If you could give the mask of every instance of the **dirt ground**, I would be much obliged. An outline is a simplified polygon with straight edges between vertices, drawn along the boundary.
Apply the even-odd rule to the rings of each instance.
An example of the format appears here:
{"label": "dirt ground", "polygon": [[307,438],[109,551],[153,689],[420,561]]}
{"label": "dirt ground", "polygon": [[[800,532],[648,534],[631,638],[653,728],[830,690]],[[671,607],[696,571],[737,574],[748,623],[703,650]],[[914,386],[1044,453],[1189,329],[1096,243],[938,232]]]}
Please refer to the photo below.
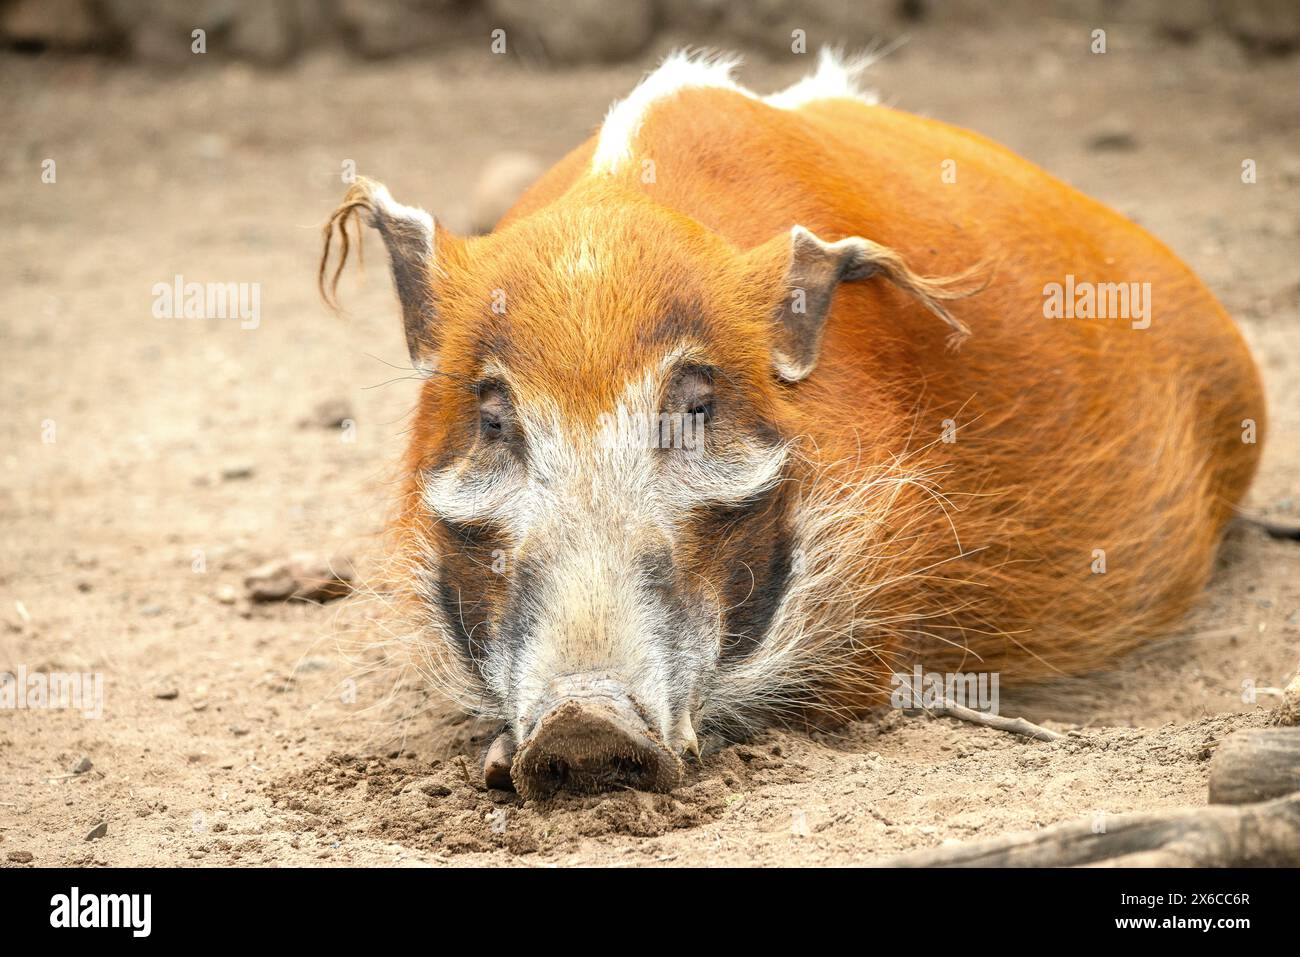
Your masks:
{"label": "dirt ground", "polygon": [[[412,679],[376,666],[364,639],[383,632],[382,607],[367,603],[248,605],[242,579],[256,565],[300,549],[354,556],[364,579],[391,505],[391,485],[417,383],[404,377],[405,345],[376,242],[365,277],[344,279],[345,322],[324,311],[314,291],[320,225],[340,196],[344,159],[463,229],[472,187],[487,158],[502,150],[530,150],[549,162],[580,140],[650,63],[550,72],[469,50],[429,60],[363,64],[323,54],[279,74],[210,62],[187,72],[151,72],[100,61],[0,58],[0,368],[0,670],[103,672],[106,688],[102,720],[63,710],[0,710],[0,865],[840,864],[880,862],[900,852],[1092,816],[1204,803],[1209,753],[1226,732],[1261,723],[1272,700],[1243,701],[1243,686],[1279,686],[1300,664],[1300,546],[1234,530],[1202,606],[1185,629],[1101,675],[1003,696],[1002,710],[1077,733],[1043,744],[950,720],[894,712],[831,735],[778,732],[712,751],[672,795],[624,793],[535,804],[481,788],[472,762],[487,730],[450,714]],[[1186,47],[1139,32],[1111,31],[1107,55],[1089,54],[1086,27],[1054,20],[1035,30],[915,38],[873,70],[885,102],[981,130],[1144,224],[1196,268],[1241,323],[1264,370],[1273,418],[1263,469],[1247,505],[1282,520],[1300,521],[1300,370],[1300,59],[1254,60],[1214,37]],[[262,323],[154,318],[151,288],[180,274],[188,281],[260,282]],[[803,74],[805,59],[750,60],[742,79],[760,91]],[[328,400],[346,402],[356,431],[299,424]],[[1256,161],[1258,183],[1241,182],[1244,159]],[[44,159],[56,160],[57,182],[41,183]]]}

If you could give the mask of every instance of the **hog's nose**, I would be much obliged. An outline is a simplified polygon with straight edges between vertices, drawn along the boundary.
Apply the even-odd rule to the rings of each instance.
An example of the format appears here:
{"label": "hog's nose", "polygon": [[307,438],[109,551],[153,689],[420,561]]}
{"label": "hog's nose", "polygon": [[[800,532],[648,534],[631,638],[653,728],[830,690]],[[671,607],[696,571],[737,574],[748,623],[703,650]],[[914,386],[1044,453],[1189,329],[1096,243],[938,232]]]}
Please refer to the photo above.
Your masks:
{"label": "hog's nose", "polygon": [[570,676],[552,684],[544,709],[527,740],[516,750],[510,774],[518,793],[529,799],[547,798],[560,790],[586,794],[622,788],[668,792],[679,783],[682,772],[681,760],[665,747],[616,681],[595,676]]}

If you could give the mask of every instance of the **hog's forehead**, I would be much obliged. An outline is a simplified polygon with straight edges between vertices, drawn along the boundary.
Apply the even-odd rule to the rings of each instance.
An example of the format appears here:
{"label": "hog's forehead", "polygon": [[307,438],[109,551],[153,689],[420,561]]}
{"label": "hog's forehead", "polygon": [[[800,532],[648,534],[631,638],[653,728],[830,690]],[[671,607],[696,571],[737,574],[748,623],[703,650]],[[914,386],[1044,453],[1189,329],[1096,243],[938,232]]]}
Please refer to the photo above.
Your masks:
{"label": "hog's forehead", "polygon": [[554,413],[563,421],[591,421],[598,413],[611,412],[629,400],[639,405],[650,401],[675,368],[686,363],[711,364],[719,359],[717,344],[722,334],[708,304],[685,288],[664,294],[621,295],[614,290],[570,288],[566,293],[549,289],[538,294],[516,286],[505,290],[505,311],[490,314],[449,350],[444,368],[459,370],[462,375],[479,380],[499,380],[509,386],[515,403]]}
{"label": "hog's forehead", "polygon": [[479,282],[514,295],[535,307],[576,303],[591,308],[612,304],[653,306],[675,298],[703,299],[726,283],[729,254],[725,244],[697,224],[655,208],[633,208],[613,201],[595,209],[584,207],[546,214],[475,241],[465,267]]}
{"label": "hog's forehead", "polygon": [[598,390],[554,385],[554,377],[538,381],[521,381],[521,375],[490,360],[484,370],[489,376],[511,383],[516,409],[529,445],[530,460],[556,476],[566,471],[579,476],[595,474],[590,469],[614,469],[626,475],[646,470],[654,455],[647,442],[649,427],[657,424],[663,383],[675,367],[702,352],[691,340],[679,340],[670,348],[662,349],[640,362],[624,357],[617,378],[611,376],[606,382],[607,388]]}

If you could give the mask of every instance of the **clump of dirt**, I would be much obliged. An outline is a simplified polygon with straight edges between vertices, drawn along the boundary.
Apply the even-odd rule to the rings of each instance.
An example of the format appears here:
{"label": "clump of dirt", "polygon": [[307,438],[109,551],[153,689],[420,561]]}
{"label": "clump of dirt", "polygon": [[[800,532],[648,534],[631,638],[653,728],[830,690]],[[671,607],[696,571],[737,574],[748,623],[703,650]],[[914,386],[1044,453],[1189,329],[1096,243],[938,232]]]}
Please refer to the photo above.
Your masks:
{"label": "clump of dirt", "polygon": [[616,835],[651,838],[713,822],[722,817],[735,794],[761,784],[797,784],[808,768],[789,759],[775,732],[748,744],[725,747],[688,768],[684,784],[668,794],[626,790],[586,796],[561,793],[543,801],[526,800],[514,792],[486,789],[474,764],[461,755],[449,760],[424,760],[409,756],[386,757],[333,753],[313,766],[270,783],[265,791],[273,806],[283,813],[286,829],[328,838],[341,830],[419,850],[451,855],[502,850],[518,855],[575,848],[581,839]]}
{"label": "clump of dirt", "polygon": [[444,760],[425,760],[406,752],[388,756],[333,753],[308,768],[278,778],[266,787],[272,831],[305,836],[307,846],[388,846],[421,860],[474,862],[585,860],[638,862],[695,859],[707,848],[730,862],[780,862],[796,846],[809,862],[837,860],[880,861],[901,852],[934,846],[946,838],[976,839],[994,832],[1044,826],[1079,815],[1120,813],[1152,803],[1170,807],[1202,801],[1211,756],[1221,740],[1235,729],[1266,724],[1268,712],[1215,716],[1153,728],[1069,728],[1061,741],[1043,743],[945,718],[893,711],[828,732],[769,731],[748,742],[719,746],[688,766],[684,784],[669,794],[625,790],[595,795],[558,794],[540,802],[484,786],[469,749]]}

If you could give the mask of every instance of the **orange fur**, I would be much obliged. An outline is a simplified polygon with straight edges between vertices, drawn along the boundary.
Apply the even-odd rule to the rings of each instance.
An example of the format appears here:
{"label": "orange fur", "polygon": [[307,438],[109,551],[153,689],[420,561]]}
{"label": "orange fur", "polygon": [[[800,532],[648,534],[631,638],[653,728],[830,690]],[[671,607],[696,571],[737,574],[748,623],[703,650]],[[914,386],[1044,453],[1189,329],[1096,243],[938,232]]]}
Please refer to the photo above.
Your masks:
{"label": "orange fur", "polygon": [[[442,455],[472,406],[463,384],[475,379],[485,336],[484,305],[501,288],[510,302],[510,365],[520,390],[553,397],[571,422],[590,424],[652,355],[644,336],[665,313],[688,304],[710,318],[705,348],[757,415],[770,418],[799,448],[788,479],[822,520],[807,559],[823,578],[786,609],[804,622],[802,669],[769,708],[777,716],[799,708],[851,713],[878,702],[890,670],[918,658],[932,669],[994,670],[1022,680],[1093,668],[1182,617],[1205,584],[1222,529],[1252,478],[1261,445],[1242,442],[1242,420],[1265,422],[1256,366],[1227,314],[1191,271],[1145,231],[993,142],[946,124],[842,98],[784,111],[724,89],[687,89],[652,107],[636,139],[636,155],[654,160],[654,181],[644,183],[640,161],[610,175],[588,173],[594,140],[579,147],[532,188],[491,236],[462,241],[439,235],[440,375],[426,383],[414,427],[400,536],[414,550],[434,536],[420,505],[417,475]],[[783,237],[796,223],[829,240],[859,234],[896,252],[920,275],[962,275],[984,262],[984,288],[950,307],[972,335],[958,352],[943,348],[948,333],[908,291],[882,282],[847,283],[838,290],[815,371],[802,383],[783,385],[771,375],[771,307],[782,297]],[[1153,323],[1143,331],[1123,322],[1043,318],[1043,289],[1068,274],[1093,283],[1151,282]],[[702,578],[720,582],[741,543],[722,534],[682,545]],[[565,257],[584,247],[595,268],[558,279]],[[940,178],[945,160],[955,161],[956,183]],[[1095,549],[1105,550],[1106,572],[1093,573]],[[956,442],[943,442],[946,420],[956,428]]]}

